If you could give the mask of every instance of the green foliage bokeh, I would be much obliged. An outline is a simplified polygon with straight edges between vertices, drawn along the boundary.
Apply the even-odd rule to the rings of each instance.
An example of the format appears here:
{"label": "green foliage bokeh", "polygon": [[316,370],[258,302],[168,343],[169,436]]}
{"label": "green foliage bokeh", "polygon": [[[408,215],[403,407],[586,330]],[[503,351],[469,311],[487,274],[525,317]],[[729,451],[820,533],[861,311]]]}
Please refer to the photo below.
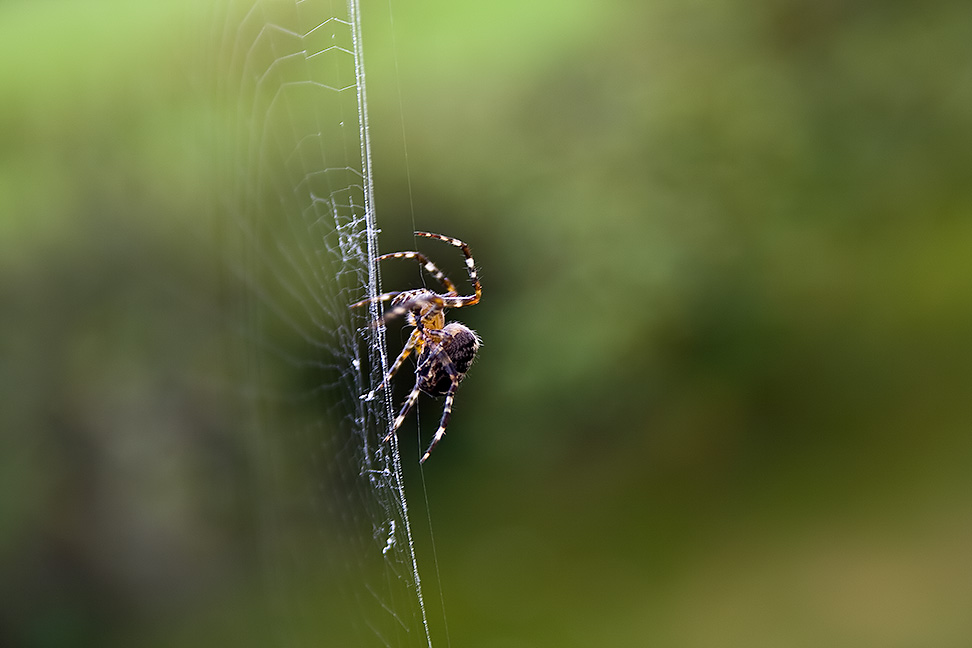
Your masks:
{"label": "green foliage bokeh", "polygon": [[[972,638],[972,470],[972,336],[972,13],[965,2],[902,3],[781,1],[455,3],[432,2],[363,8],[381,250],[411,249],[413,226],[468,240],[483,272],[483,304],[452,315],[478,330],[486,343],[458,398],[449,434],[424,469],[452,644],[467,646],[966,646]],[[0,643],[26,646],[273,643],[272,637],[237,630],[240,616],[260,627],[252,549],[261,531],[248,505],[254,485],[232,434],[233,407],[220,396],[226,359],[219,259],[221,167],[203,134],[224,117],[204,71],[220,30],[208,6],[105,2],[8,2],[0,10],[0,381],[4,452],[0,453]],[[388,267],[386,289],[414,279],[415,274]],[[461,276],[458,260],[431,246],[428,253]],[[316,644],[339,646],[324,627]],[[431,567],[428,543],[419,543],[420,560]]]}

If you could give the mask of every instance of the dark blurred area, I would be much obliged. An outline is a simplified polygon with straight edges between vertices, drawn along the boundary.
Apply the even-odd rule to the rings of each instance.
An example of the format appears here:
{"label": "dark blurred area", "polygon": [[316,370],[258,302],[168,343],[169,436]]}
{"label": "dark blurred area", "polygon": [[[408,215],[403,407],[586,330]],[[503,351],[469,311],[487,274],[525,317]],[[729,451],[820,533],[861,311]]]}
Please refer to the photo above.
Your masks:
{"label": "dark blurred area", "polygon": [[[416,228],[463,238],[473,248],[485,289],[481,305],[450,314],[478,331],[485,343],[458,395],[448,435],[419,474],[414,432],[401,437],[420,567],[442,596],[452,644],[466,646],[968,646],[972,640],[972,260],[972,9],[967,2],[660,2],[423,3],[364,7],[364,36],[382,252],[421,247],[455,278],[463,276],[459,255],[411,237]],[[236,384],[242,360],[226,336],[245,310],[223,265],[225,170],[207,136],[224,117],[205,69],[227,28],[209,6],[107,2],[6,2],[0,10],[0,422],[0,644],[12,646],[111,645],[277,645],[279,633],[260,584],[268,522],[255,505],[302,489],[272,487],[241,426]],[[341,645],[342,604],[276,590],[270,604],[321,609],[319,627],[292,629],[291,645]],[[311,565],[340,548],[318,546],[314,520],[293,520],[292,560]],[[415,267],[385,266],[384,289],[416,287]],[[442,405],[425,402],[420,413],[427,439]],[[298,469],[277,479],[315,484]],[[276,453],[301,453],[281,436]],[[393,354],[406,335],[390,330]],[[271,341],[299,353],[293,339]]]}

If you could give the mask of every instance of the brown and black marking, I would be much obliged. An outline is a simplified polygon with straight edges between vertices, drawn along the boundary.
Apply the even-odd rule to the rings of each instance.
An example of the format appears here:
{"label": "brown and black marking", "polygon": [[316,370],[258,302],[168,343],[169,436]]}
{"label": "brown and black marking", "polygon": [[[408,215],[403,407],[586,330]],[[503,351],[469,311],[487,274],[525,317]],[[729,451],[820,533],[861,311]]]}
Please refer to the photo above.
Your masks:
{"label": "brown and black marking", "polygon": [[474,289],[474,295],[460,296],[456,286],[437,266],[421,253],[416,251],[395,252],[378,257],[378,261],[391,258],[414,259],[446,289],[446,293],[437,293],[426,288],[387,293],[352,304],[352,309],[375,301],[390,301],[391,309],[372,325],[379,325],[404,314],[407,325],[415,327],[405,346],[379,385],[362,398],[370,399],[388,384],[410,354],[416,353],[416,382],[382,442],[387,442],[393,436],[415,404],[421,391],[434,397],[446,396],[438,429],[420,463],[424,462],[444,435],[450,419],[455,392],[472,363],[482,342],[475,332],[459,322],[444,323],[446,309],[475,305],[481,300],[482,290],[471,252],[467,244],[458,239],[428,232],[415,231],[415,235],[440,240],[460,248],[464,254],[467,273]]}

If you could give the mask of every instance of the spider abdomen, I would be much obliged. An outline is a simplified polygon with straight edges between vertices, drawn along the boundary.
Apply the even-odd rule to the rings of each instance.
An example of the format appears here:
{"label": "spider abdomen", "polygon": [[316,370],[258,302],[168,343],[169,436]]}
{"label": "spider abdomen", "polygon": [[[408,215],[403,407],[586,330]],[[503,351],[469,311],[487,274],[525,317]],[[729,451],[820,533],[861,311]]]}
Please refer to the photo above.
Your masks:
{"label": "spider abdomen", "polygon": [[432,359],[428,373],[420,383],[419,388],[428,395],[435,397],[445,395],[451,386],[451,379],[445,368],[441,354],[445,355],[452,364],[460,380],[464,377],[474,359],[480,345],[480,340],[474,331],[458,322],[451,322],[441,329],[443,340],[440,345],[425,348],[419,356],[417,370],[424,367],[425,363],[429,361],[429,353],[437,353]]}

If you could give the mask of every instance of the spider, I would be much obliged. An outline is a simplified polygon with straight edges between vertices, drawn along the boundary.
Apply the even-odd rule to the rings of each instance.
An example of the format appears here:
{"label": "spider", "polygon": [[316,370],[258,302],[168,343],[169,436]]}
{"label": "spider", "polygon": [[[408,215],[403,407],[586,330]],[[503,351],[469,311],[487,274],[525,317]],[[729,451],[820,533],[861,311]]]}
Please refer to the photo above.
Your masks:
{"label": "spider", "polygon": [[482,290],[469,247],[462,240],[429,232],[415,231],[414,235],[440,240],[460,248],[464,255],[468,275],[474,289],[474,295],[461,296],[455,284],[432,262],[420,252],[410,251],[390,253],[378,257],[378,261],[391,258],[414,259],[445,288],[446,293],[437,293],[426,288],[387,293],[351,304],[351,309],[375,302],[391,301],[391,309],[372,325],[376,326],[403,314],[407,324],[414,327],[409,339],[378,387],[361,398],[371,400],[379,390],[386,387],[409,355],[414,352],[416,356],[415,383],[382,443],[389,441],[416,403],[420,392],[436,397],[446,396],[439,426],[420,463],[424,463],[445,434],[458,385],[465,376],[481,344],[481,340],[475,331],[458,322],[445,323],[445,309],[476,305],[481,300]]}

